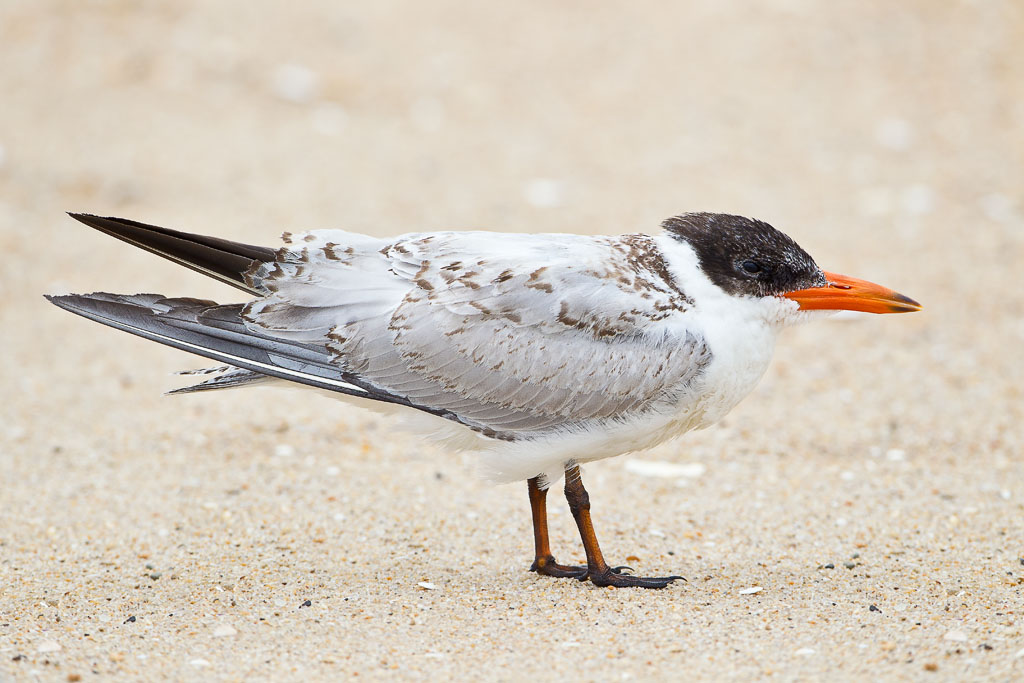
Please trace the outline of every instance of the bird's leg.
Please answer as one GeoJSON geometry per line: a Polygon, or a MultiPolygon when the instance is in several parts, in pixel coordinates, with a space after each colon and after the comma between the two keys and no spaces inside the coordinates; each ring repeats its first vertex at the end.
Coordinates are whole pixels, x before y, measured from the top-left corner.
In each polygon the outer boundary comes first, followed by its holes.
{"type": "Polygon", "coordinates": [[[533,523],[535,542],[535,559],[530,570],[547,576],[585,579],[588,571],[587,567],[561,565],[557,563],[550,551],[547,522],[546,502],[547,490],[539,488],[538,477],[527,480],[533,523]]]}
{"type": "Polygon", "coordinates": [[[684,578],[680,576],[658,577],[639,577],[620,573],[624,567],[609,567],[604,559],[591,521],[589,496],[582,483],[579,467],[574,465],[565,471],[565,495],[580,532],[586,555],[588,564],[586,577],[599,586],[662,588],[675,580],[684,578]]]}

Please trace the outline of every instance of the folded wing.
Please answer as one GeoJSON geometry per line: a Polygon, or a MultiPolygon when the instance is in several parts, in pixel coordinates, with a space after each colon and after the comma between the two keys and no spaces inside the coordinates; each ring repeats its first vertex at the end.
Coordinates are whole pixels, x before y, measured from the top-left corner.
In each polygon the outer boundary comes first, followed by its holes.
{"type": "Polygon", "coordinates": [[[641,234],[613,238],[564,235],[496,235],[492,233],[441,233],[411,235],[388,242],[339,232],[321,231],[294,238],[291,246],[248,276],[271,294],[248,305],[242,315],[248,327],[261,334],[299,342],[324,344],[340,368],[379,390],[436,411],[444,411],[490,436],[514,439],[593,420],[621,419],[675,398],[686,390],[711,359],[704,341],[685,327],[690,301],[672,281],[652,239],[641,234]]]}

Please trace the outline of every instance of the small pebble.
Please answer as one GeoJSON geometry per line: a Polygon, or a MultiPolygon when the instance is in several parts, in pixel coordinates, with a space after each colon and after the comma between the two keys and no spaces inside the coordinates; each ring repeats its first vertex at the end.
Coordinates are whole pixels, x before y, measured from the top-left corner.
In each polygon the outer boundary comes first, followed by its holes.
{"type": "Polygon", "coordinates": [[[423,581],[417,583],[417,586],[426,590],[438,590],[438,586],[432,583],[423,581]]]}
{"type": "Polygon", "coordinates": [[[856,563],[855,563],[851,561],[846,561],[848,562],[844,562],[844,567],[848,569],[852,569],[856,567],[856,563]]]}
{"type": "Polygon", "coordinates": [[[312,603],[311,604],[311,600],[306,599],[300,606],[300,609],[304,607],[310,607],[312,603]]]}
{"type": "Polygon", "coordinates": [[[271,85],[273,93],[279,98],[286,101],[296,103],[306,103],[315,98],[318,85],[318,79],[317,74],[305,66],[294,64],[282,64],[275,68],[271,76],[271,85]]]}
{"type": "Polygon", "coordinates": [[[746,595],[755,594],[763,591],[763,587],[758,586],[755,586],[742,589],[739,592],[740,595],[746,595]]]}
{"type": "Polygon", "coordinates": [[[295,451],[294,447],[288,444],[279,444],[275,446],[274,453],[277,457],[291,457],[295,455],[295,451]]]}
{"type": "Polygon", "coordinates": [[[938,665],[931,662],[924,664],[924,671],[934,672],[938,670],[938,665]]]}
{"type": "Polygon", "coordinates": [[[130,616],[122,623],[126,624],[131,623],[135,623],[136,621],[136,617],[134,616],[130,616]]]}
{"type": "Polygon", "coordinates": [[[197,668],[204,668],[210,666],[210,662],[204,659],[194,659],[190,661],[190,665],[191,665],[197,668]]]}
{"type": "Polygon", "coordinates": [[[815,650],[811,648],[805,648],[801,648],[795,651],[793,655],[800,656],[809,656],[814,654],[815,650]]]}
{"type": "Polygon", "coordinates": [[[62,648],[60,644],[52,640],[43,640],[37,647],[37,652],[42,653],[48,653],[53,652],[60,651],[62,648]]]}
{"type": "Polygon", "coordinates": [[[224,624],[217,627],[213,632],[213,637],[219,638],[222,637],[228,637],[236,635],[237,631],[231,625],[224,624]]]}
{"type": "Polygon", "coordinates": [[[556,180],[544,178],[535,178],[524,185],[523,196],[527,203],[536,208],[553,208],[563,205],[563,184],[556,180]]]}
{"type": "Polygon", "coordinates": [[[944,635],[944,639],[949,641],[960,642],[966,642],[968,639],[967,635],[962,631],[958,630],[952,630],[944,635]]]}
{"type": "Polygon", "coordinates": [[[905,119],[892,117],[884,119],[877,123],[875,133],[875,139],[880,146],[896,151],[905,150],[912,144],[914,137],[914,130],[911,124],[905,119]]]}
{"type": "Polygon", "coordinates": [[[918,183],[907,187],[903,192],[901,198],[902,205],[905,212],[912,215],[925,215],[932,212],[934,205],[934,194],[930,187],[926,185],[918,183]]]}
{"type": "Polygon", "coordinates": [[[1001,223],[1005,223],[1011,221],[1014,217],[1014,204],[1013,200],[1005,195],[998,193],[993,193],[981,198],[980,205],[983,213],[991,220],[1001,223]]]}
{"type": "Polygon", "coordinates": [[[829,563],[824,565],[824,568],[829,569],[834,569],[835,567],[835,565],[833,563],[829,563]]]}
{"type": "Polygon", "coordinates": [[[869,608],[869,611],[873,612],[877,612],[881,613],[881,610],[876,606],[872,604],[869,608]]]}
{"type": "Polygon", "coordinates": [[[886,458],[890,461],[897,462],[906,460],[906,452],[901,449],[890,449],[886,451],[886,458]]]}

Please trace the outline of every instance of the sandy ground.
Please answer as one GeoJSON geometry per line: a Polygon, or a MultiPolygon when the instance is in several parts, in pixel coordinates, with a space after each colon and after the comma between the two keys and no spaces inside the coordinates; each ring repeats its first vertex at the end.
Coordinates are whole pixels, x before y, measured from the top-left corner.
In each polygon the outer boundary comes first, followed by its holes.
{"type": "MultiPolygon", "coordinates": [[[[1022,403],[1024,387],[1024,6],[1015,1],[601,3],[313,2],[299,5],[263,2],[11,2],[0,4],[0,377],[0,680],[286,680],[450,678],[537,679],[1019,680],[1024,677],[1024,486],[1022,403]],[[305,392],[263,390],[165,399],[175,369],[203,366],[201,360],[84,321],[45,304],[43,292],[109,290],[237,299],[239,293],[97,234],[63,216],[65,210],[105,213],[270,245],[283,230],[339,226],[379,234],[446,228],[612,233],[656,229],[661,218],[687,210],[721,210],[763,217],[795,237],[824,267],[886,283],[924,302],[923,314],[821,322],[785,334],[765,381],[722,425],[643,454],[592,464],[585,473],[606,555],[648,574],[681,573],[690,580],[663,591],[611,590],[528,574],[532,548],[525,485],[490,487],[475,480],[472,458],[431,450],[387,421],[305,392]],[[684,467],[670,478],[638,474],[630,461],[662,461],[684,467]]],[[[560,496],[552,496],[555,554],[582,560],[578,538],[560,496]]]]}

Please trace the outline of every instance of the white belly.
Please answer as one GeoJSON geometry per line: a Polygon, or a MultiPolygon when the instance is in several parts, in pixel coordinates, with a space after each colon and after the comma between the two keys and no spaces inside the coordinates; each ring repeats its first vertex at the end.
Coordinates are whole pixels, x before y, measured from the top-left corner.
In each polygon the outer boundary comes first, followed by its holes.
{"type": "Polygon", "coordinates": [[[768,366],[774,346],[775,330],[761,325],[751,325],[749,329],[737,330],[728,337],[708,341],[715,355],[705,372],[674,404],[665,404],[626,420],[596,422],[530,440],[508,442],[480,439],[483,477],[499,484],[533,477],[542,472],[550,483],[558,480],[568,462],[585,463],[653,447],[689,431],[709,426],[720,420],[754,388],[768,366]]]}

